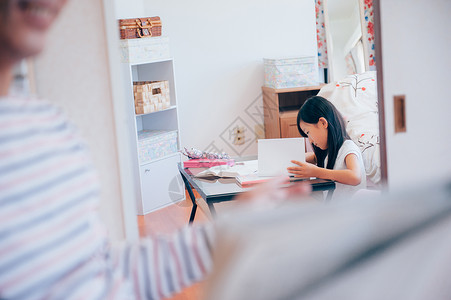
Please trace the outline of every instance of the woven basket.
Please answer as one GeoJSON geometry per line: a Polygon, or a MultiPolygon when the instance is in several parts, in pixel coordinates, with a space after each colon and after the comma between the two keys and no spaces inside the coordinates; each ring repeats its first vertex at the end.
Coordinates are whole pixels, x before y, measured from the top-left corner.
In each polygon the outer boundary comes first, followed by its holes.
{"type": "Polygon", "coordinates": [[[134,82],[133,85],[134,92],[135,114],[145,114],[165,109],[170,106],[169,87],[169,81],[156,81],[154,82],[134,82]]]}
{"type": "Polygon", "coordinates": [[[162,32],[162,25],[160,17],[150,17],[148,18],[121,19],[119,20],[120,38],[123,39],[131,39],[156,36],[161,36],[162,32]]]}

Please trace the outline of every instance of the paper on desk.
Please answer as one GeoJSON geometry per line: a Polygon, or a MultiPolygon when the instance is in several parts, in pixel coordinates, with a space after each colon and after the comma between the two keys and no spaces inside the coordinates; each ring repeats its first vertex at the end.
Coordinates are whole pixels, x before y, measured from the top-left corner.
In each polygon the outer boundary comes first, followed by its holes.
{"type": "Polygon", "coordinates": [[[249,160],[251,161],[240,162],[236,162],[234,166],[224,165],[215,166],[210,168],[195,175],[195,177],[213,177],[211,176],[220,177],[234,177],[253,174],[258,172],[258,160],[249,160]]]}

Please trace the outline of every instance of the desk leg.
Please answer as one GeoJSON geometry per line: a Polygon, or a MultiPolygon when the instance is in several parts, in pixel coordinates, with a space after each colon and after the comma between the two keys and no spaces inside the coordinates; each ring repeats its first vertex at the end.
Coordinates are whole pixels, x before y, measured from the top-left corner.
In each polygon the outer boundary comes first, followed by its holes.
{"type": "Polygon", "coordinates": [[[192,208],[189,221],[189,224],[191,224],[194,220],[197,208],[197,204],[196,199],[193,192],[190,184],[186,178],[184,177],[182,173],[181,172],[181,176],[185,184],[186,188],[187,189],[191,200],[193,205],[192,208]]]}
{"type": "Polygon", "coordinates": [[[212,217],[216,217],[216,211],[213,204],[214,203],[208,202],[208,206],[211,213],[212,217]]]}
{"type": "Polygon", "coordinates": [[[330,201],[333,195],[334,191],[334,189],[329,189],[331,190],[328,190],[326,198],[326,202],[330,201]]]}

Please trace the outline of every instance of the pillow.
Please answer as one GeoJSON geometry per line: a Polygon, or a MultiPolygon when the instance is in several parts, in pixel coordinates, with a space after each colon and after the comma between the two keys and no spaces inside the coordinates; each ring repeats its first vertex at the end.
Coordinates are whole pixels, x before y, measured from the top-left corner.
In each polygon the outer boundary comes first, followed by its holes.
{"type": "Polygon", "coordinates": [[[343,117],[346,123],[346,130],[353,141],[359,146],[363,157],[367,178],[375,184],[379,183],[381,178],[380,165],[380,153],[379,122],[377,92],[376,77],[376,71],[370,71],[359,74],[349,75],[342,80],[328,84],[321,88],[318,95],[327,99],[334,104],[343,117]]]}

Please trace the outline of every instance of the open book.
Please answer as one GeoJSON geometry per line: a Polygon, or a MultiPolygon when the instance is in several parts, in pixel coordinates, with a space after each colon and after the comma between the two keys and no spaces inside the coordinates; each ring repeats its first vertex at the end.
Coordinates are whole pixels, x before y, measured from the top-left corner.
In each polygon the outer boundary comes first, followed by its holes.
{"type": "Polygon", "coordinates": [[[221,165],[212,167],[208,169],[197,174],[196,177],[236,177],[245,175],[256,174],[258,170],[258,160],[251,160],[249,161],[239,162],[235,162],[235,165],[232,166],[228,165],[221,165]]]}

